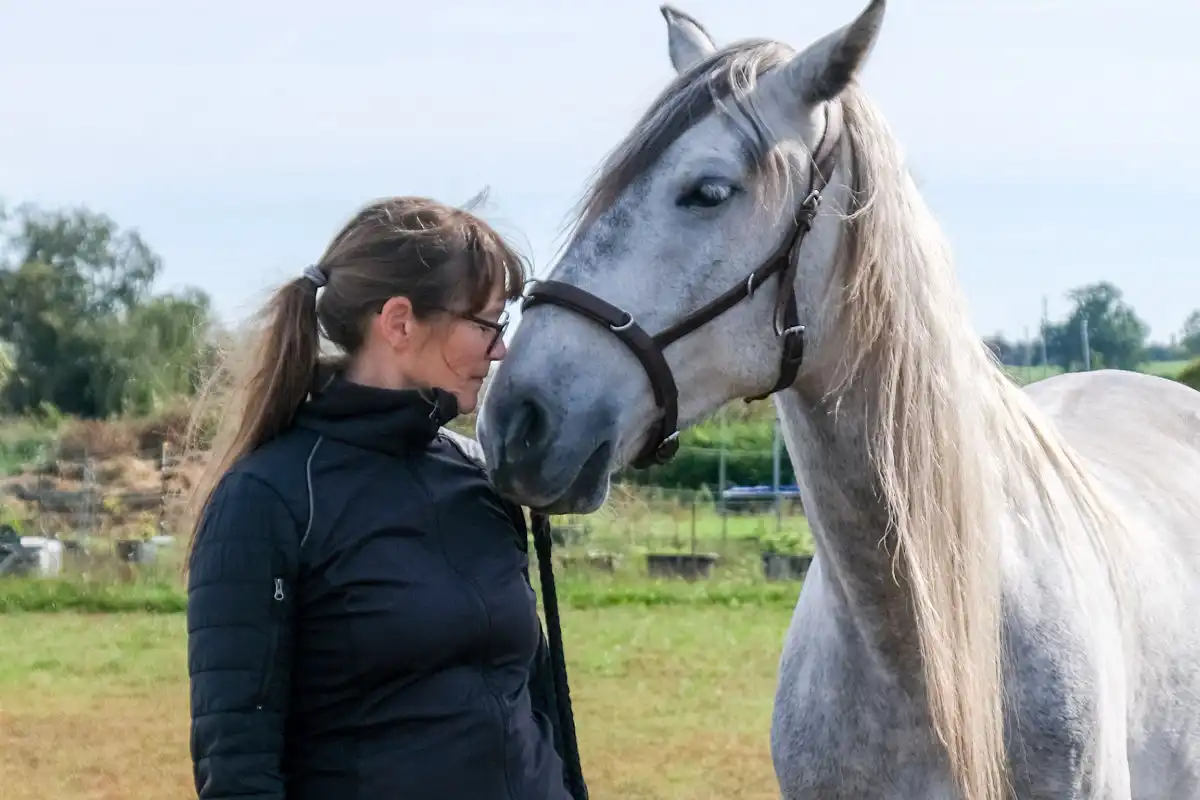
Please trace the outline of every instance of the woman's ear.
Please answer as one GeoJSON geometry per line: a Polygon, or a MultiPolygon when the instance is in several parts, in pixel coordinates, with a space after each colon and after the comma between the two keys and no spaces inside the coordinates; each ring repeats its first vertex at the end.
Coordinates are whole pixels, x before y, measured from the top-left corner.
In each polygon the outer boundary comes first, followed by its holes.
{"type": "Polygon", "coordinates": [[[378,333],[394,350],[401,351],[407,350],[413,345],[416,333],[417,321],[414,314],[411,302],[406,297],[393,297],[385,302],[373,323],[378,333]]]}

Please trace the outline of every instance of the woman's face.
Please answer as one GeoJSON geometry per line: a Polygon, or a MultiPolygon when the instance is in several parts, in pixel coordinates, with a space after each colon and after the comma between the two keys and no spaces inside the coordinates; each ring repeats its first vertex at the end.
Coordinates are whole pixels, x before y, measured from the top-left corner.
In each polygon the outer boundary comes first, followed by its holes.
{"type": "Polygon", "coordinates": [[[499,285],[494,291],[487,305],[477,314],[443,311],[423,320],[413,316],[411,303],[404,297],[391,298],[371,321],[364,347],[350,368],[350,379],[362,383],[390,388],[439,388],[455,395],[460,413],[469,414],[477,407],[480,390],[493,362],[503,359],[507,352],[503,336],[507,323],[503,285],[499,285]]]}
{"type": "Polygon", "coordinates": [[[431,374],[427,379],[430,385],[452,392],[456,397],[461,412],[467,415],[476,409],[481,389],[493,362],[502,360],[507,352],[503,336],[507,323],[503,289],[496,291],[486,307],[477,314],[450,315],[450,319],[439,326],[439,332],[430,338],[430,344],[434,346],[428,357],[431,374]]]}
{"type": "Polygon", "coordinates": [[[415,349],[410,371],[410,380],[419,385],[440,388],[455,394],[461,414],[471,413],[477,407],[480,391],[494,361],[501,361],[507,352],[503,336],[507,323],[504,292],[501,285],[494,292],[486,307],[476,314],[449,312],[429,321],[421,346],[415,349]]]}

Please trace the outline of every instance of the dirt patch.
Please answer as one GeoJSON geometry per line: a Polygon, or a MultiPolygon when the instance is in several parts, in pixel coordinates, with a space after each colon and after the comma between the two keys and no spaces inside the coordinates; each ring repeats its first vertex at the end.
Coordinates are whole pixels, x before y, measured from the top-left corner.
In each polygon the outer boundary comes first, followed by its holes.
{"type": "Polygon", "coordinates": [[[61,710],[46,712],[28,708],[13,712],[0,712],[0,760],[4,777],[4,800],[45,800],[52,797],[67,800],[124,800],[131,798],[193,799],[196,793],[191,789],[187,742],[187,700],[186,685],[150,689],[138,697],[81,697],[68,713],[61,710]]]}

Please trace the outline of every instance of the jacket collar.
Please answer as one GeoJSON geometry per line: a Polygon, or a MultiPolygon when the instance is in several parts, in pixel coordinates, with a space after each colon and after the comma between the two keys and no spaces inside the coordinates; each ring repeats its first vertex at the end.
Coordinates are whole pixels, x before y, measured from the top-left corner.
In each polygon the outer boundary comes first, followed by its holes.
{"type": "Polygon", "coordinates": [[[295,420],[295,426],[313,431],[322,436],[360,447],[398,455],[425,448],[438,434],[439,429],[458,416],[459,410],[455,395],[440,389],[422,390],[415,389],[395,390],[357,384],[346,379],[340,371],[322,370],[318,376],[318,384],[298,411],[295,420]]]}

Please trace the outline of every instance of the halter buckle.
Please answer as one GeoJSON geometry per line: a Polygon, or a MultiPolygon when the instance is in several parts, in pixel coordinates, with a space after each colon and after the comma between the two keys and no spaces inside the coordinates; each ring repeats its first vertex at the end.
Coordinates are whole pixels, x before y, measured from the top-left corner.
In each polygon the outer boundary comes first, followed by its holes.
{"type": "Polygon", "coordinates": [[[679,431],[675,431],[658,444],[653,454],[653,463],[660,465],[667,463],[674,458],[679,449],[679,431]]]}
{"type": "Polygon", "coordinates": [[[782,334],[783,344],[782,360],[786,363],[798,365],[803,361],[805,352],[805,325],[795,325],[784,330],[782,334]]]}

